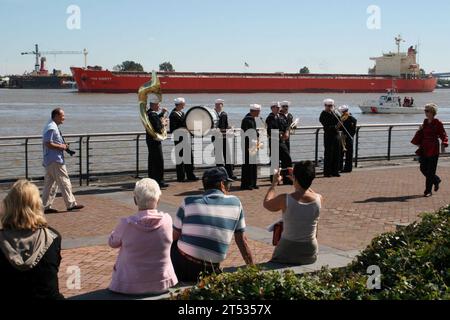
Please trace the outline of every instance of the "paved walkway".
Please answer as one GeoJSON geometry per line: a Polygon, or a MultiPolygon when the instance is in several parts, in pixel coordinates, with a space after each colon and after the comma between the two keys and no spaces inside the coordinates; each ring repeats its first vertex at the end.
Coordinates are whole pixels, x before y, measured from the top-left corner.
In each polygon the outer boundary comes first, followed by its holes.
{"type": "MultiPolygon", "coordinates": [[[[324,265],[339,267],[348,264],[359,251],[369,244],[372,238],[381,233],[394,230],[397,224],[408,224],[418,219],[420,212],[433,211],[449,204],[450,184],[450,162],[442,161],[439,168],[439,173],[443,181],[440,191],[430,198],[423,198],[424,179],[419,172],[417,165],[409,166],[360,169],[339,178],[317,178],[312,188],[325,197],[319,225],[319,241],[321,248],[318,262],[314,265],[295,268],[297,272],[316,270],[324,265]]],[[[106,288],[109,284],[115,259],[118,251],[106,246],[106,240],[120,218],[135,213],[135,208],[132,197],[133,183],[102,186],[97,186],[75,189],[78,202],[87,206],[82,212],[63,213],[47,216],[49,223],[63,234],[62,264],[60,270],[60,288],[66,298],[106,288]],[[78,266],[81,271],[81,290],[69,290],[66,284],[69,275],[67,271],[70,266],[78,266]]],[[[232,194],[239,196],[244,206],[248,227],[247,234],[256,263],[263,263],[269,260],[273,251],[271,244],[271,234],[264,229],[279,217],[279,214],[272,214],[263,209],[262,202],[270,182],[262,178],[260,182],[261,190],[241,191],[233,188],[232,194]]],[[[184,196],[201,193],[201,182],[180,184],[174,183],[163,192],[160,209],[173,215],[184,196]]],[[[230,268],[245,265],[234,242],[223,267],[230,268]]],[[[62,199],[58,197],[54,207],[63,211],[64,205],[62,199]]],[[[278,192],[288,192],[291,188],[280,186],[278,192]]]]}

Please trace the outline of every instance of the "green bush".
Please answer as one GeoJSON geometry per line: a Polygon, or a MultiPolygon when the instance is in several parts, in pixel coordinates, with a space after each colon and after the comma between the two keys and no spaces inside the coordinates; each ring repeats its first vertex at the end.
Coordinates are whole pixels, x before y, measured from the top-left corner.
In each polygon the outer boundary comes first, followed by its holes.
{"type": "Polygon", "coordinates": [[[266,272],[255,267],[241,269],[234,273],[227,273],[202,277],[194,287],[185,290],[172,298],[177,299],[204,300],[297,300],[301,299],[312,300],[326,299],[331,300],[344,300],[423,299],[450,299],[450,206],[435,213],[424,214],[420,223],[414,223],[394,233],[386,233],[374,239],[370,245],[347,267],[333,270],[323,269],[315,273],[296,275],[291,271],[282,272],[270,271],[266,272]],[[367,268],[373,265],[379,266],[381,273],[381,290],[368,290],[367,283],[368,279],[367,268]]]}

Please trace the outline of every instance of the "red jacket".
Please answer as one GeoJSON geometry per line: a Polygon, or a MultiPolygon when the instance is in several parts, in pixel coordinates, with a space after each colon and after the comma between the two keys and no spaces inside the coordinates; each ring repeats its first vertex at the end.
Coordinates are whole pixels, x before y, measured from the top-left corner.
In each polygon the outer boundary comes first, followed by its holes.
{"type": "Polygon", "coordinates": [[[443,125],[441,121],[435,118],[430,124],[426,118],[423,125],[423,139],[421,145],[424,151],[424,156],[429,157],[438,156],[440,153],[439,137],[442,141],[442,144],[446,147],[448,147],[448,137],[443,125]]]}

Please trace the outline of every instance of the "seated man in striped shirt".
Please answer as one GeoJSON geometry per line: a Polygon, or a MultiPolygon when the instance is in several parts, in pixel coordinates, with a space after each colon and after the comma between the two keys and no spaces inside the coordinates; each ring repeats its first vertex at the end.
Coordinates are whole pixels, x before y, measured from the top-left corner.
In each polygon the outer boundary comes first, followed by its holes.
{"type": "Polygon", "coordinates": [[[179,280],[187,282],[196,281],[201,273],[220,273],[220,263],[225,260],[228,249],[234,235],[236,243],[246,264],[253,264],[253,259],[244,232],[246,226],[242,204],[238,198],[227,194],[233,180],[229,179],[226,171],[222,166],[205,171],[203,178],[203,184],[205,191],[204,195],[186,197],[174,218],[173,233],[173,241],[171,256],[174,269],[179,280]]]}

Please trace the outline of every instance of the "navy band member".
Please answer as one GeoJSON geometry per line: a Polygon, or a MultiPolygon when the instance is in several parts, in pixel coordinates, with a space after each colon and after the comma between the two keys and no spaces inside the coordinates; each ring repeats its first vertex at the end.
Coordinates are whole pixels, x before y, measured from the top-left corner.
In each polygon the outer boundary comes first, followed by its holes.
{"type": "Polygon", "coordinates": [[[341,121],[343,124],[344,128],[341,128],[341,132],[345,140],[345,148],[342,153],[341,160],[340,168],[342,172],[346,173],[348,172],[352,172],[353,164],[354,137],[356,133],[357,125],[357,119],[352,116],[349,112],[349,106],[343,105],[338,109],[341,114],[341,121]],[[344,160],[344,155],[345,157],[345,163],[344,160]]]}
{"type": "Polygon", "coordinates": [[[340,177],[339,168],[341,153],[340,151],[341,149],[339,137],[339,129],[340,127],[338,117],[334,110],[334,100],[330,99],[326,99],[324,102],[325,110],[321,114],[319,120],[323,127],[324,131],[324,176],[327,177],[333,177],[331,176],[340,177]]]}
{"type": "MultiPolygon", "coordinates": [[[[292,161],[288,147],[286,142],[289,138],[289,128],[286,122],[281,118],[279,114],[281,106],[279,102],[273,102],[271,105],[271,109],[272,111],[266,119],[267,131],[269,140],[269,144],[270,154],[272,158],[271,138],[271,134],[272,130],[279,130],[279,159],[281,163],[280,168],[283,169],[292,168],[292,161]]],[[[283,170],[283,184],[293,184],[292,180],[287,176],[287,170],[283,170]]],[[[273,175],[269,176],[272,182],[273,175]]]]}
{"type": "MultiPolygon", "coordinates": [[[[281,109],[279,114],[281,119],[285,122],[285,124],[289,130],[294,121],[293,115],[290,113],[289,112],[290,102],[288,101],[285,101],[281,102],[281,109]]],[[[285,142],[287,146],[289,152],[289,154],[291,150],[290,145],[290,135],[287,140],[285,142]]]]}
{"type": "MultiPolygon", "coordinates": [[[[223,111],[224,105],[224,100],[218,98],[215,102],[215,111],[218,117],[218,123],[217,128],[222,132],[223,136],[223,159],[225,164],[225,168],[229,177],[233,180],[236,180],[237,178],[233,173],[233,163],[227,163],[227,154],[226,150],[227,144],[226,134],[227,130],[231,128],[228,121],[228,117],[227,112],[223,111]]],[[[224,166],[219,164],[216,166],[224,166]]]]}
{"type": "MultiPolygon", "coordinates": [[[[245,139],[245,156],[244,163],[242,166],[241,190],[247,190],[260,189],[257,185],[257,164],[250,164],[250,155],[251,141],[247,136],[245,139]]],[[[245,117],[242,121],[241,125],[241,129],[245,132],[248,130],[254,130],[257,134],[257,138],[259,138],[259,134],[257,131],[257,127],[255,119],[260,116],[261,106],[257,104],[250,105],[250,111],[245,117]]]]}
{"type": "MultiPolygon", "coordinates": [[[[184,109],[185,105],[185,98],[178,98],[174,100],[175,106],[171,113],[169,117],[170,123],[170,132],[174,132],[176,130],[182,128],[186,128],[185,118],[185,114],[182,110],[184,109]]],[[[185,177],[187,177],[187,181],[195,181],[199,180],[194,173],[192,149],[191,150],[191,159],[190,164],[186,164],[182,162],[176,165],[176,169],[177,179],[178,182],[184,182],[186,181],[185,177]]],[[[175,146],[182,142],[184,138],[180,137],[179,141],[175,141],[175,146]]],[[[183,159],[184,150],[181,150],[179,156],[183,159]]]]}
{"type": "MultiPolygon", "coordinates": [[[[154,140],[146,131],[146,141],[148,149],[148,177],[155,180],[161,188],[165,188],[169,186],[164,180],[164,162],[162,149],[162,145],[161,141],[154,140]]],[[[168,109],[162,109],[162,113],[157,114],[160,109],[160,104],[158,99],[154,96],[150,98],[150,105],[147,114],[149,121],[153,128],[155,132],[161,134],[164,128],[165,124],[163,121],[164,116],[168,109]]]]}

